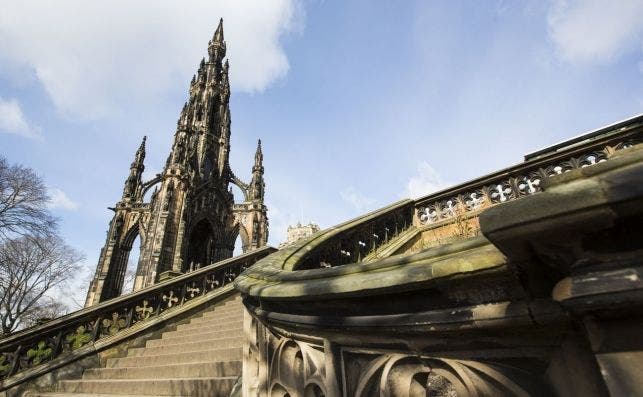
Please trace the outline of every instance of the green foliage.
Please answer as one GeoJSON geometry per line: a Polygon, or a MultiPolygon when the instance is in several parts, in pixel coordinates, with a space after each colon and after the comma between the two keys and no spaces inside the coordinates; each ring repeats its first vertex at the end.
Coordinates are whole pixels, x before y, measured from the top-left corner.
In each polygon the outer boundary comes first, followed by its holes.
{"type": "Polygon", "coordinates": [[[117,333],[120,329],[124,328],[126,323],[125,319],[119,316],[118,313],[112,313],[112,320],[106,319],[102,320],[102,326],[104,330],[107,330],[108,335],[113,335],[117,333]]]}
{"type": "Polygon", "coordinates": [[[11,363],[9,362],[8,361],[6,356],[4,355],[0,355],[0,375],[3,375],[9,371],[11,367],[11,363]]]}
{"type": "Polygon", "coordinates": [[[31,361],[32,365],[37,365],[51,358],[53,351],[53,349],[47,345],[46,341],[40,341],[37,345],[37,349],[29,349],[27,352],[27,356],[31,361]]]}
{"type": "Polygon", "coordinates": [[[91,341],[92,338],[90,333],[86,332],[86,326],[80,325],[74,334],[71,334],[66,337],[66,340],[71,343],[72,350],[78,349],[82,346],[91,341]]]}

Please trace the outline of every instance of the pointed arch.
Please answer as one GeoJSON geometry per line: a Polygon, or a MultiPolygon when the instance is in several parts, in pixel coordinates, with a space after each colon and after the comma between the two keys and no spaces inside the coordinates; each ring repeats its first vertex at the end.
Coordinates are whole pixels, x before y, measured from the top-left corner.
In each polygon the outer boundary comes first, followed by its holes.
{"type": "Polygon", "coordinates": [[[237,222],[238,228],[238,235],[240,236],[242,245],[242,252],[245,253],[250,245],[249,235],[247,230],[245,226],[238,223],[237,222]]]}
{"type": "MultiPolygon", "coordinates": [[[[125,232],[121,231],[114,231],[119,234],[114,246],[109,267],[103,288],[101,292],[100,301],[114,298],[121,295],[130,252],[135,239],[140,235],[140,228],[139,221],[141,220],[135,217],[133,222],[125,232]]],[[[121,220],[121,229],[125,222],[132,219],[132,213],[125,216],[121,214],[117,219],[121,220]]]]}
{"type": "Polygon", "coordinates": [[[184,267],[183,271],[190,271],[210,264],[214,258],[214,245],[217,235],[217,228],[213,226],[208,217],[203,216],[195,222],[191,226],[186,239],[187,245],[185,253],[184,267]]]}

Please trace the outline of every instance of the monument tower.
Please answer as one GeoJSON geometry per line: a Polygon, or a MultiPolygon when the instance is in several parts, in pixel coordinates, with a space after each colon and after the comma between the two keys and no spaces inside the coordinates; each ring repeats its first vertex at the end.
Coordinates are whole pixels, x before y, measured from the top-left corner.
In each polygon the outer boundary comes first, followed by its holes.
{"type": "Polygon", "coordinates": [[[208,58],[201,60],[199,67],[190,84],[189,99],[183,107],[178,120],[172,148],[163,171],[147,182],[142,180],[145,154],[145,138],[136,152],[121,198],[112,209],[115,215],[110,223],[105,244],[101,251],[95,275],[90,285],[86,301],[87,306],[121,295],[129,255],[135,238],[140,235],[141,249],[134,286],[136,290],[185,272],[231,257],[237,237],[241,237],[243,252],[264,246],[268,236],[267,208],[264,203],[265,186],[262,148],[259,140],[250,183],[245,183],[235,176],[229,164],[231,118],[229,105],[230,93],[228,69],[222,19],[208,45],[208,58]],[[243,193],[243,202],[235,204],[230,182],[237,185],[243,193]],[[144,197],[153,187],[149,202],[145,202],[144,197]]]}

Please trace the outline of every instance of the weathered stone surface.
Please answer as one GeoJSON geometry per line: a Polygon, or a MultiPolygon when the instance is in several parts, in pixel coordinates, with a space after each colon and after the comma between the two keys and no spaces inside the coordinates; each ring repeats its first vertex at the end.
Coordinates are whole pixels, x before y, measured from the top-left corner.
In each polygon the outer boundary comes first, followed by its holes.
{"type": "MultiPolygon", "coordinates": [[[[500,196],[486,208],[472,206],[467,218],[430,213],[458,207],[449,200],[443,207],[420,207],[426,216],[438,217],[427,224],[418,223],[377,250],[353,263],[324,266],[324,252],[364,245],[365,231],[377,229],[377,219],[409,204],[401,202],[320,233],[267,257],[238,277],[234,285],[242,292],[248,312],[245,322],[244,387],[244,396],[303,395],[362,396],[384,395],[391,396],[439,395],[444,396],[548,395],[575,396],[640,395],[643,391],[640,378],[643,323],[642,243],[643,181],[643,146],[625,147],[607,154],[583,154],[581,139],[568,146],[576,165],[551,171],[552,177],[541,179],[539,190],[518,197],[500,196]],[[478,222],[485,237],[468,237],[460,231],[476,229],[478,222]],[[444,235],[425,236],[435,229],[444,235]],[[319,268],[311,268],[309,263],[319,263],[319,268]]],[[[528,167],[542,167],[549,157],[559,162],[565,153],[545,151],[528,160],[528,167]]],[[[640,119],[618,127],[630,139],[643,129],[640,119]]],[[[609,129],[605,137],[594,134],[588,144],[612,143],[618,135],[609,129]]],[[[510,175],[520,175],[520,167],[513,167],[510,175]]],[[[515,178],[497,174],[488,179],[515,178]]]]}
{"type": "Polygon", "coordinates": [[[264,204],[265,189],[263,159],[261,141],[258,142],[250,183],[245,183],[235,176],[229,164],[231,115],[229,107],[230,91],[228,75],[228,62],[223,62],[226,52],[222,22],[216,30],[221,33],[210,42],[209,57],[203,60],[195,77],[190,84],[189,98],[180,114],[172,148],[163,171],[149,181],[142,181],[145,153],[145,138],[137,151],[120,201],[112,209],[115,215],[110,223],[105,244],[101,252],[98,265],[87,295],[86,307],[121,295],[130,249],[136,237],[141,237],[141,249],[134,286],[136,290],[199,268],[232,256],[237,235],[241,237],[243,253],[266,245],[268,236],[267,208],[264,204]],[[236,204],[229,183],[237,185],[243,193],[243,201],[236,204]],[[154,187],[150,202],[144,202],[144,194],[154,187]]]}
{"type": "MultiPolygon", "coordinates": [[[[210,329],[229,328],[235,333],[234,337],[207,334],[191,335],[189,341],[173,337],[178,331],[156,332],[129,343],[121,343],[111,349],[103,351],[96,355],[91,369],[86,362],[80,362],[74,366],[66,366],[67,370],[76,369],[74,374],[56,378],[48,375],[29,385],[27,396],[56,396],[47,392],[57,393],[62,392],[69,396],[119,395],[125,393],[150,396],[228,396],[241,372],[242,323],[230,318],[230,313],[237,312],[237,317],[242,317],[244,309],[238,297],[233,296],[227,302],[201,312],[185,321],[189,325],[206,314],[215,318],[221,313],[219,327],[211,325],[210,329]]],[[[18,396],[18,390],[12,390],[11,396],[18,396]]]]}

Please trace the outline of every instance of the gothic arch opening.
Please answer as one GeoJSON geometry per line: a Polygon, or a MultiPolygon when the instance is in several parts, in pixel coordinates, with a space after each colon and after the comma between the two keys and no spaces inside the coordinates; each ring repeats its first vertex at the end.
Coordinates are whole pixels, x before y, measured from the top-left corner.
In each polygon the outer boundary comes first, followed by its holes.
{"type": "Polygon", "coordinates": [[[186,260],[184,263],[185,271],[195,270],[201,267],[209,265],[214,260],[214,236],[212,227],[210,223],[207,219],[201,219],[192,229],[188,241],[188,248],[186,254],[186,260]]]}
{"type": "Polygon", "coordinates": [[[237,242],[235,242],[235,255],[237,255],[237,244],[239,245],[240,253],[245,253],[250,245],[250,243],[248,233],[246,229],[243,224],[239,224],[239,230],[237,240],[237,242]]]}
{"type": "MultiPolygon", "coordinates": [[[[138,222],[126,232],[124,237],[116,245],[106,282],[101,295],[101,301],[117,297],[123,293],[126,273],[131,250],[135,241],[139,235],[139,229],[138,222]]],[[[140,254],[140,243],[138,250],[140,254]]]]}
{"type": "Polygon", "coordinates": [[[126,266],[122,291],[121,295],[133,292],[134,287],[134,283],[136,276],[137,268],[140,257],[141,251],[141,239],[137,232],[134,239],[130,249],[128,253],[128,258],[126,262],[126,266]]]}
{"type": "Polygon", "coordinates": [[[232,190],[235,203],[242,203],[246,201],[247,201],[245,190],[242,189],[235,181],[231,181],[230,185],[229,183],[229,188],[232,190]]]}
{"type": "Polygon", "coordinates": [[[235,257],[242,254],[243,252],[243,245],[240,233],[239,235],[237,235],[234,245],[233,257],[234,255],[235,257]]]}

